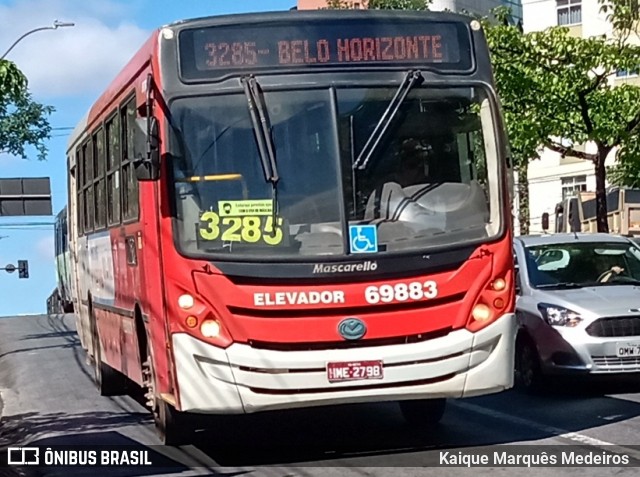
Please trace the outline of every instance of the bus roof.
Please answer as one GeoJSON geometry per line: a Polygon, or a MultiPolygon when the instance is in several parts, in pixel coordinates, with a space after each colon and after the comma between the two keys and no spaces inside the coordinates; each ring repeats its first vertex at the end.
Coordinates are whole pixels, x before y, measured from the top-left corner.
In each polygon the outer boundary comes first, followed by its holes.
{"type": "MultiPolygon", "coordinates": [[[[360,19],[364,18],[379,19],[414,19],[418,18],[427,21],[436,21],[468,23],[474,18],[459,13],[445,12],[394,10],[367,10],[294,10],[267,12],[231,14],[179,20],[160,27],[153,31],[146,41],[136,52],[103,92],[78,123],[70,136],[67,146],[67,151],[72,150],[77,144],[85,139],[84,131],[112,105],[113,98],[121,94],[126,88],[130,87],[133,80],[140,71],[149,67],[154,55],[158,51],[159,37],[164,29],[170,29],[176,31],[187,29],[219,25],[234,25],[254,23],[272,23],[298,21],[305,22],[311,20],[360,19]]],[[[140,90],[140,85],[136,85],[136,89],[140,90]]]]}
{"type": "Polygon", "coordinates": [[[160,28],[168,28],[199,27],[204,25],[225,24],[240,24],[260,22],[302,20],[315,20],[343,18],[362,18],[363,16],[371,18],[420,18],[426,21],[441,21],[470,22],[474,17],[458,13],[437,11],[391,10],[372,10],[368,9],[342,10],[318,9],[320,10],[297,10],[245,13],[200,17],[176,21],[165,25],[160,28]]]}

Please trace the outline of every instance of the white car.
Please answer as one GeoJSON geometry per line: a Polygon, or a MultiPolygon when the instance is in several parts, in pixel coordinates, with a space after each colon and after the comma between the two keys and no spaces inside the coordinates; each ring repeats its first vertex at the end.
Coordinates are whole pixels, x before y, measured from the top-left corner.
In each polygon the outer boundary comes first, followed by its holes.
{"type": "Polygon", "coordinates": [[[640,373],[640,248],[628,238],[605,234],[557,234],[544,236],[523,236],[514,238],[514,250],[517,266],[517,292],[516,311],[519,328],[516,341],[516,382],[522,387],[533,390],[541,388],[546,376],[554,374],[611,375],[640,373]]]}

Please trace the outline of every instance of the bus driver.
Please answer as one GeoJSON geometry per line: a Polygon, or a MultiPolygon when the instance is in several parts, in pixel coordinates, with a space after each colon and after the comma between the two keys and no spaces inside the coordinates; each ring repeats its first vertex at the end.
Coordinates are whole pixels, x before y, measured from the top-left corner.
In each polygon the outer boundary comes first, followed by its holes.
{"type": "Polygon", "coordinates": [[[406,187],[419,184],[424,184],[430,182],[429,177],[429,154],[430,148],[418,140],[412,138],[403,140],[399,149],[399,168],[393,181],[397,183],[402,187],[406,187]]]}

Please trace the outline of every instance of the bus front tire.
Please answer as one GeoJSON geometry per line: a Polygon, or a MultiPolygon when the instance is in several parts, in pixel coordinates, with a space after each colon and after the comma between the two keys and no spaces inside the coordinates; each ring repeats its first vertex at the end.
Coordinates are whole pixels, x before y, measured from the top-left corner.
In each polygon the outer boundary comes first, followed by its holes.
{"type": "Polygon", "coordinates": [[[143,374],[143,387],[147,389],[145,396],[147,399],[146,404],[152,413],[157,434],[162,444],[167,445],[176,446],[190,444],[193,437],[193,430],[188,418],[188,414],[179,411],[172,405],[163,400],[157,393],[157,378],[153,361],[151,348],[147,340],[147,349],[146,360],[143,364],[142,368],[143,374]]]}
{"type": "Polygon", "coordinates": [[[193,436],[192,429],[188,422],[187,415],[177,410],[170,404],[161,399],[157,399],[155,405],[154,418],[156,429],[160,439],[164,445],[177,446],[191,444],[193,436]]]}
{"type": "Polygon", "coordinates": [[[446,398],[438,398],[436,399],[427,399],[400,401],[399,406],[403,417],[408,424],[416,427],[434,425],[438,423],[443,417],[446,407],[446,398]]]}

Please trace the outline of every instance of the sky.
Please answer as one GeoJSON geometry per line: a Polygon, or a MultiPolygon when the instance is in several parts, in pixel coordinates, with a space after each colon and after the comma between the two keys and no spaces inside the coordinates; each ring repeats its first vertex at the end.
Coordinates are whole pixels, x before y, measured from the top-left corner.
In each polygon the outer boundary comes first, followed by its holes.
{"type": "Polygon", "coordinates": [[[27,160],[0,153],[0,178],[29,177],[50,177],[54,216],[22,218],[0,217],[0,267],[16,263],[20,259],[28,259],[30,278],[20,280],[17,273],[9,274],[0,270],[0,316],[46,313],[46,301],[56,286],[53,232],[53,226],[26,227],[24,223],[52,223],[55,215],[67,203],[66,147],[70,131],[87,111],[101,92],[147,38],[155,28],[178,20],[222,14],[262,11],[287,10],[296,5],[296,0],[120,0],[0,0],[0,56],[22,35],[35,28],[53,25],[54,21],[73,22],[76,26],[36,32],[27,36],[10,51],[6,58],[16,63],[29,79],[29,88],[35,100],[55,108],[49,119],[54,130],[47,146],[49,151],[47,161],[38,161],[34,149],[27,160]]]}

